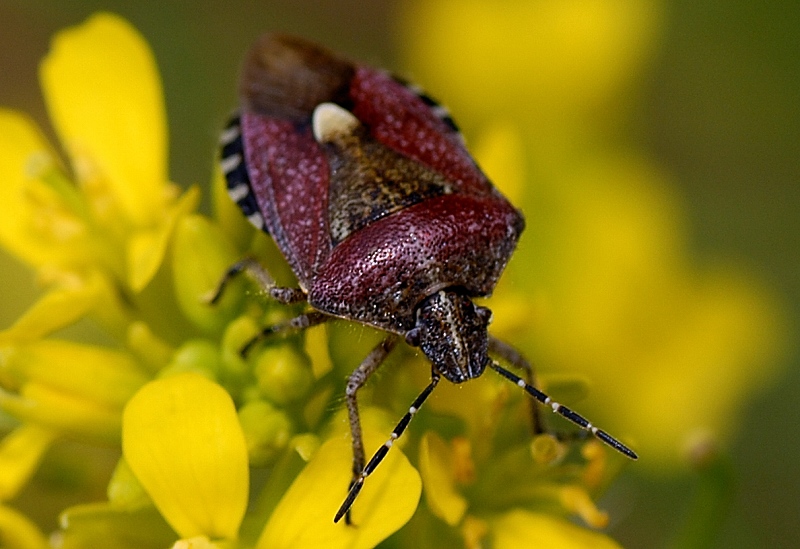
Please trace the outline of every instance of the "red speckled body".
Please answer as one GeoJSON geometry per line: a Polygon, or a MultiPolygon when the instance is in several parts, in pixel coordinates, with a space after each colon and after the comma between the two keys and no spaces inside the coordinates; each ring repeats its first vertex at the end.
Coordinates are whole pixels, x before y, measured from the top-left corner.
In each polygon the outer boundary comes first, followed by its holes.
{"type": "Polygon", "coordinates": [[[314,307],[336,315],[351,318],[389,330],[404,333],[415,325],[414,310],[420,301],[438,290],[454,286],[465,289],[470,296],[484,296],[490,294],[516,242],[516,212],[501,200],[454,194],[429,199],[378,221],[352,235],[336,247],[323,265],[309,288],[309,301],[314,307]]]}
{"type": "Polygon", "coordinates": [[[450,287],[464,288],[470,297],[489,295],[514,249],[524,224],[521,215],[495,190],[464,148],[460,135],[439,118],[419,96],[387,74],[365,67],[356,67],[344,103],[368,130],[370,136],[390,149],[441,174],[451,185],[449,194],[437,195],[379,218],[335,244],[331,237],[329,223],[330,168],[325,152],[313,135],[310,111],[305,123],[247,110],[240,115],[245,157],[252,189],[267,230],[274,237],[315,309],[403,334],[415,324],[414,310],[421,300],[437,290],[450,287]]]}

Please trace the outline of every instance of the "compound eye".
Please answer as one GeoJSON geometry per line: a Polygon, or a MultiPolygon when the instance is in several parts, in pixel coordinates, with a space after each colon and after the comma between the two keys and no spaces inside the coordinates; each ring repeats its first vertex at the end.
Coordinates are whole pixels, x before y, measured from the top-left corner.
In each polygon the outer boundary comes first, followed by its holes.
{"type": "Polygon", "coordinates": [[[493,314],[491,310],[485,307],[475,306],[475,312],[479,319],[487,325],[491,323],[493,319],[493,314]]]}
{"type": "Polygon", "coordinates": [[[408,345],[415,347],[419,347],[421,338],[420,333],[420,329],[417,327],[415,327],[406,332],[405,336],[405,340],[408,345]]]}

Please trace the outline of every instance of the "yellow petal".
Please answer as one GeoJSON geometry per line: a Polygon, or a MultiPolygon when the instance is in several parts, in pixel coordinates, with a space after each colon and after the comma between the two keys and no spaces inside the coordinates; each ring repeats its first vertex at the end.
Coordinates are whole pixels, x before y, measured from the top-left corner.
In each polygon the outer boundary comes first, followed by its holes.
{"type": "Polygon", "coordinates": [[[221,387],[197,374],[185,373],[150,382],[132,398],[125,409],[123,419],[123,453],[129,465],[164,517],[183,539],[200,536],[232,539],[236,536],[247,505],[248,489],[248,469],[246,444],[231,397],[221,387]]]}
{"type": "Polygon", "coordinates": [[[13,348],[4,349],[1,355],[0,367],[23,383],[34,382],[58,391],[119,411],[128,400],[148,379],[133,358],[126,353],[97,346],[76,343],[69,341],[48,339],[13,348]]]}
{"type": "Polygon", "coordinates": [[[135,321],[129,325],[126,336],[127,347],[151,373],[156,373],[168,363],[174,355],[175,349],[154,333],[150,326],[146,323],[142,321],[135,321]]]}
{"type": "Polygon", "coordinates": [[[598,509],[584,488],[576,486],[565,486],[559,490],[560,501],[564,508],[581,517],[586,524],[596,528],[601,528],[607,526],[609,518],[608,514],[598,509]]]}
{"type": "Polygon", "coordinates": [[[134,509],[153,504],[124,458],[120,458],[115,469],[112,477],[108,484],[106,491],[108,502],[118,509],[134,509]]]}
{"type": "Polygon", "coordinates": [[[3,549],[46,549],[50,547],[45,537],[34,523],[28,518],[11,508],[6,506],[0,505],[0,537],[3,549]]]}
{"type": "MultiPolygon", "coordinates": [[[[404,525],[414,513],[421,493],[420,477],[397,446],[393,447],[383,462],[366,481],[363,489],[352,509],[353,526],[347,526],[344,520],[334,525],[333,517],[346,496],[352,465],[352,455],[349,437],[338,435],[323,444],[286,493],[274,511],[257,545],[257,549],[315,549],[321,547],[328,549],[370,549],[404,525]]],[[[369,455],[386,441],[388,431],[368,420],[369,410],[366,414],[362,415],[366,448],[369,455]]]]}
{"type": "Polygon", "coordinates": [[[748,397],[775,380],[788,332],[780,301],[763,282],[733,262],[702,270],[692,264],[686,251],[682,206],[655,166],[633,155],[603,155],[585,161],[580,169],[565,169],[562,180],[549,183],[555,201],[563,204],[545,220],[534,218],[531,224],[547,222],[537,261],[546,266],[535,284],[548,301],[539,325],[532,328],[543,364],[564,364],[593,380],[592,399],[603,405],[595,411],[583,410],[593,421],[618,436],[635,436],[637,446],[646,457],[638,466],[660,468],[683,467],[682,448],[688,435],[699,430],[709,431],[724,440],[734,432],[748,397]],[[611,410],[625,410],[608,423],[611,410]]]}
{"type": "Polygon", "coordinates": [[[419,465],[428,506],[432,513],[440,518],[451,526],[457,525],[463,517],[468,505],[466,499],[457,492],[454,482],[453,473],[454,466],[452,456],[445,442],[433,432],[425,432],[420,444],[419,465]]]}
{"type": "Polygon", "coordinates": [[[129,242],[127,257],[128,281],[131,288],[134,292],[141,291],[153,278],[161,265],[176,224],[185,215],[196,208],[200,195],[198,188],[194,187],[188,190],[176,204],[172,206],[158,228],[136,232],[129,242]]]}
{"type": "Polygon", "coordinates": [[[496,549],[514,549],[532,547],[556,547],[560,549],[621,549],[620,545],[602,533],[580,527],[566,520],[550,515],[534,513],[520,510],[516,510],[508,513],[495,520],[492,526],[494,542],[492,546],[496,549]]]}
{"type": "Polygon", "coordinates": [[[166,181],[167,127],[160,80],[152,54],[142,36],[123,19],[107,13],[99,13],[81,25],[58,33],[53,40],[51,51],[41,64],[40,75],[43,91],[53,124],[71,158],[75,172],[81,182],[101,180],[110,187],[126,214],[138,225],[147,225],[160,214],[163,202],[163,186],[166,181]]]}
{"type": "Polygon", "coordinates": [[[119,444],[120,414],[118,409],[113,409],[89,400],[62,392],[44,384],[29,382],[24,385],[18,396],[0,390],[0,409],[24,422],[37,423],[45,428],[67,433],[71,435],[106,444],[119,444]]]}
{"type": "Polygon", "coordinates": [[[33,341],[41,338],[58,329],[68,326],[87,314],[97,303],[99,295],[99,288],[93,284],[67,288],[58,288],[47,293],[32,306],[9,328],[0,332],[0,345],[9,344],[16,344],[33,341]]]}
{"type": "Polygon", "coordinates": [[[653,321],[653,329],[659,328],[664,335],[662,343],[650,349],[648,354],[640,353],[635,366],[641,375],[619,378],[626,380],[606,393],[613,399],[630,390],[639,397],[632,399],[620,421],[622,432],[636,433],[637,442],[648,457],[642,465],[662,468],[684,466],[684,446],[698,433],[711,433],[723,443],[740,428],[747,401],[775,380],[782,362],[779,357],[791,339],[780,301],[760,280],[746,273],[736,265],[727,265],[722,268],[696,276],[695,287],[680,298],[684,306],[674,317],[664,319],[663,325],[653,321]],[[675,409],[667,418],[656,411],[667,406],[675,409]]]}
{"type": "Polygon", "coordinates": [[[36,265],[53,260],[54,242],[36,230],[35,218],[36,206],[30,199],[28,188],[31,178],[31,163],[34,158],[53,158],[50,148],[34,123],[24,115],[5,109],[0,109],[0,177],[2,181],[0,188],[0,244],[21,259],[31,264],[36,265]]]}
{"type": "MultiPolygon", "coordinates": [[[[35,471],[44,453],[49,448],[56,435],[52,431],[32,424],[24,424],[5,436],[0,444],[0,501],[6,501],[14,497],[35,471]]],[[[1,534],[0,539],[4,539],[1,534]]]]}

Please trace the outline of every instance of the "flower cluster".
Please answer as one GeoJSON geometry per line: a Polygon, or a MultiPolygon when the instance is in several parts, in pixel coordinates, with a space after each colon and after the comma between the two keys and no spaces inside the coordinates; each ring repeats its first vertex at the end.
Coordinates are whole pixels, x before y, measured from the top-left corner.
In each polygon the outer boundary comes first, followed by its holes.
{"type": "MultiPolygon", "coordinates": [[[[181,190],[167,180],[167,127],[156,65],[142,37],[119,17],[99,13],[81,26],[58,33],[40,71],[45,99],[67,162],[24,114],[0,110],[0,243],[34,270],[46,291],[12,326],[0,332],[0,416],[5,435],[0,444],[0,536],[4,547],[31,549],[50,547],[188,548],[373,547],[411,520],[415,524],[396,533],[398,543],[418,547],[424,538],[479,548],[490,538],[496,548],[523,546],[617,547],[607,536],[569,521],[574,516],[590,527],[604,527],[608,517],[593,504],[624,461],[593,442],[565,446],[548,435],[529,438],[528,405],[520,391],[500,379],[480,380],[463,388],[443,387],[367,483],[352,512],[355,527],[331,521],[349,485],[351,450],[340,402],[345,377],[380,335],[339,322],[263,345],[245,358],[238,352],[260,329],[297,313],[265,300],[247,280],[234,280],[214,306],[207,299],[228,267],[247,254],[269,264],[281,283],[291,284],[291,277],[269,237],[253,230],[226,197],[219,173],[213,182],[214,216],[197,214],[198,189],[181,190]],[[32,487],[35,471],[48,468],[47,453],[78,444],[85,458],[69,476],[79,503],[62,510],[57,531],[45,536],[52,517],[42,516],[20,496],[32,487]],[[62,338],[62,329],[85,319],[99,328],[99,344],[62,338]],[[114,465],[107,476],[93,474],[110,455],[114,465]]],[[[405,363],[365,390],[384,407],[364,409],[362,418],[367,450],[378,448],[425,381],[429,368],[405,349],[392,359],[405,363]]],[[[582,391],[582,383],[543,377],[553,395],[567,401],[582,391]]],[[[499,165],[505,151],[495,147],[481,155],[486,164],[499,165]]],[[[56,466],[44,479],[59,476],[56,466]]]]}

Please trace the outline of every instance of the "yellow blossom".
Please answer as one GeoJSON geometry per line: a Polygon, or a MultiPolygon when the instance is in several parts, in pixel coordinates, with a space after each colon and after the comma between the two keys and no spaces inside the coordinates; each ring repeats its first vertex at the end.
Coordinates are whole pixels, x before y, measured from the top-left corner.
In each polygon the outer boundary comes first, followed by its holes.
{"type": "Polygon", "coordinates": [[[123,420],[123,450],[126,461],[163,516],[184,539],[204,535],[210,538],[235,539],[246,508],[248,492],[247,452],[244,438],[231,397],[219,386],[196,374],[187,374],[172,376],[152,382],[140,390],[127,404],[123,420]]]}
{"type": "Polygon", "coordinates": [[[168,196],[164,184],[167,179],[167,127],[160,82],[157,76],[155,61],[149,49],[141,47],[141,38],[130,31],[126,22],[108,15],[97,15],[83,26],[62,32],[54,39],[51,51],[40,69],[43,90],[51,119],[69,155],[72,166],[78,179],[88,185],[103,186],[116,199],[103,214],[110,216],[123,216],[135,225],[148,226],[158,221],[168,196]],[[148,76],[134,85],[124,77],[131,74],[148,76]],[[103,44],[101,56],[97,50],[98,44],[103,44]]]}

